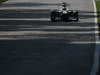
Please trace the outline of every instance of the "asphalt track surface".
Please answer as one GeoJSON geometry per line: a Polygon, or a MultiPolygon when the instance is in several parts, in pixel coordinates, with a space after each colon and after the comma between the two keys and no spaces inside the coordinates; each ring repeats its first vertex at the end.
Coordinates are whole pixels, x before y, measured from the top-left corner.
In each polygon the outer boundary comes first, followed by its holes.
{"type": "Polygon", "coordinates": [[[94,17],[95,19],[94,12],[93,4],[92,0],[75,0],[71,1],[73,10],[74,9],[78,9],[79,11],[80,21],[78,22],[56,22],[54,23],[50,22],[50,10],[51,10],[57,7],[57,4],[63,2],[63,0],[33,0],[8,0],[8,2],[3,3],[5,4],[0,4],[0,75],[90,75],[91,70],[93,65],[94,54],[95,50],[95,28],[94,17]]]}

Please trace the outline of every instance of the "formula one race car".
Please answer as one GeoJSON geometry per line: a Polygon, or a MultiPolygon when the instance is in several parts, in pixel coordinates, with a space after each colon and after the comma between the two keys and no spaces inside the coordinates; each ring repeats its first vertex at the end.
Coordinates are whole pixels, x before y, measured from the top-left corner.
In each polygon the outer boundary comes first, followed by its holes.
{"type": "Polygon", "coordinates": [[[70,8],[70,4],[65,2],[63,3],[62,3],[61,7],[62,5],[61,9],[56,9],[51,11],[51,21],[53,22],[62,21],[66,22],[71,21],[76,21],[76,23],[79,19],[78,12],[78,10],[70,10],[69,6],[70,8]]]}

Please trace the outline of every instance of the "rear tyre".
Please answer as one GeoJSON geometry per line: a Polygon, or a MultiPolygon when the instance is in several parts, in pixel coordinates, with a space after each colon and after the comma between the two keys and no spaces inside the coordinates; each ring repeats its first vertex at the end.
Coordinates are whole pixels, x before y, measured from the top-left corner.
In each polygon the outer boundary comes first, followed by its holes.
{"type": "Polygon", "coordinates": [[[56,16],[55,13],[57,12],[51,12],[51,22],[56,22],[56,16]]]}
{"type": "Polygon", "coordinates": [[[73,21],[78,22],[79,20],[78,12],[77,12],[74,14],[75,20],[73,21]]]}

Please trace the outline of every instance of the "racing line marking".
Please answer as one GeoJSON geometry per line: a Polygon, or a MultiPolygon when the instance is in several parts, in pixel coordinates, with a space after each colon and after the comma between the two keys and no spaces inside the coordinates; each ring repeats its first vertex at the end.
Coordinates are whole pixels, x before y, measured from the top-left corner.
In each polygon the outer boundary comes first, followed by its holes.
{"type": "MultiPolygon", "coordinates": [[[[99,52],[100,46],[99,37],[99,30],[95,30],[95,37],[96,43],[94,56],[93,67],[92,67],[90,75],[96,75],[98,71],[99,65],[99,52]],[[96,33],[97,31],[98,33],[96,33]]],[[[97,16],[97,14],[96,11],[97,13],[96,6],[95,0],[93,0],[94,11],[94,15],[97,16]]],[[[99,26],[98,25],[98,21],[96,16],[95,18],[95,27],[99,26]]]]}

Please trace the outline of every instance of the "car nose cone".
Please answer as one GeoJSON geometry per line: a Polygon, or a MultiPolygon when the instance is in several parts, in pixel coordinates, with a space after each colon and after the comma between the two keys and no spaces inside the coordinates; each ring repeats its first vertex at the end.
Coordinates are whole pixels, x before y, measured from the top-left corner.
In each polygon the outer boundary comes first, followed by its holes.
{"type": "Polygon", "coordinates": [[[63,14],[67,14],[67,11],[63,11],[63,14]]]}

